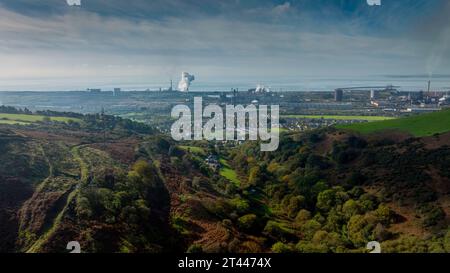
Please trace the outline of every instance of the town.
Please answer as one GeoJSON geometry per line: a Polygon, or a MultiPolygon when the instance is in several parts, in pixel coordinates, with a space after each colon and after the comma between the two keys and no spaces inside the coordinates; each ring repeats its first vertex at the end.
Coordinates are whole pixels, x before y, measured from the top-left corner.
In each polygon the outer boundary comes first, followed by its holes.
{"type": "Polygon", "coordinates": [[[273,91],[268,88],[259,86],[248,90],[238,90],[234,88],[226,91],[196,92],[197,91],[179,92],[171,88],[145,91],[123,90],[117,87],[112,90],[90,89],[83,91],[37,92],[0,92],[0,105],[7,105],[32,111],[55,111],[85,113],[98,113],[102,112],[150,124],[165,133],[169,133],[172,124],[171,111],[174,106],[181,104],[186,105],[193,109],[195,96],[201,96],[204,104],[215,104],[225,109],[225,105],[279,105],[280,113],[280,130],[301,131],[341,124],[357,123],[391,119],[418,113],[438,111],[450,106],[450,90],[433,90],[431,81],[423,83],[427,89],[423,90],[402,91],[397,85],[337,88],[332,91],[273,91]]]}

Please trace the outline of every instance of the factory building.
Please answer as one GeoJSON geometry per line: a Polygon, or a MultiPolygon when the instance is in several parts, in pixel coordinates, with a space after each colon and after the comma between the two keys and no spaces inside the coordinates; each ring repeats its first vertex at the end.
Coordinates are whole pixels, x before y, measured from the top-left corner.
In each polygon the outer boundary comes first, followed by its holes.
{"type": "Polygon", "coordinates": [[[335,92],[335,101],[338,102],[342,102],[343,100],[343,89],[336,89],[335,92]]]}
{"type": "Polygon", "coordinates": [[[101,93],[101,89],[87,89],[88,92],[93,93],[101,93]]]}

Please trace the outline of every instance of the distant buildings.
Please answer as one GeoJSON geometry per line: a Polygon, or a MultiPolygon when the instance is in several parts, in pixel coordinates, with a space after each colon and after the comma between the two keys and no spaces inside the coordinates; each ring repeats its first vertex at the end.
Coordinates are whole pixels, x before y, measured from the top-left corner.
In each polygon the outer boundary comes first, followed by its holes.
{"type": "Polygon", "coordinates": [[[101,93],[101,89],[87,89],[87,92],[94,93],[101,93]]]}
{"type": "Polygon", "coordinates": [[[343,89],[336,89],[335,92],[335,101],[338,102],[342,102],[343,100],[343,89]]]}
{"type": "Polygon", "coordinates": [[[113,91],[113,96],[119,96],[121,93],[121,88],[114,88],[113,91]]]}
{"type": "Polygon", "coordinates": [[[208,166],[216,171],[220,169],[221,166],[217,156],[215,155],[209,155],[205,160],[205,162],[208,166]]]}
{"type": "Polygon", "coordinates": [[[412,108],[407,108],[405,112],[417,113],[430,112],[440,111],[441,109],[442,108],[432,107],[414,107],[412,108]]]}

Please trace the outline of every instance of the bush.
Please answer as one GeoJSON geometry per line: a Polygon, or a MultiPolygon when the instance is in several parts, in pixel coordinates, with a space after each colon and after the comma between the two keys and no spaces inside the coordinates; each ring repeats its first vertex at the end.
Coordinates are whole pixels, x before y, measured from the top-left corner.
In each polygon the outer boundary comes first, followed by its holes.
{"type": "Polygon", "coordinates": [[[307,210],[303,209],[299,211],[295,219],[296,222],[299,223],[304,223],[306,221],[311,219],[311,213],[307,210]]]}
{"type": "Polygon", "coordinates": [[[257,186],[260,184],[261,180],[261,176],[262,176],[260,167],[259,166],[255,166],[250,169],[248,181],[248,186],[257,186]]]}
{"type": "Polygon", "coordinates": [[[335,204],[335,196],[336,194],[334,190],[332,189],[328,189],[318,194],[316,207],[321,210],[325,211],[329,211],[335,204]]]}
{"type": "Polygon", "coordinates": [[[383,204],[380,204],[375,212],[377,217],[380,222],[387,225],[391,223],[392,213],[392,212],[389,207],[383,204]]]}
{"type": "Polygon", "coordinates": [[[241,229],[249,231],[253,229],[257,220],[257,216],[254,214],[248,214],[243,216],[238,219],[238,224],[241,229]]]}
{"type": "Polygon", "coordinates": [[[305,198],[302,196],[293,196],[295,197],[291,197],[289,201],[289,205],[287,207],[287,213],[290,218],[292,218],[296,217],[299,211],[299,210],[303,208],[305,204],[305,198]]]}
{"type": "Polygon", "coordinates": [[[192,245],[188,248],[187,253],[203,253],[203,250],[202,246],[195,244],[192,245]]]}
{"type": "Polygon", "coordinates": [[[351,199],[347,201],[346,201],[343,206],[342,208],[342,212],[347,219],[351,219],[349,218],[357,214],[360,214],[361,210],[360,206],[358,202],[352,199],[351,199]]]}
{"type": "Polygon", "coordinates": [[[445,219],[445,212],[439,207],[435,207],[425,215],[425,219],[423,221],[423,225],[424,227],[428,227],[433,226],[437,224],[442,220],[445,219]]]}
{"type": "Polygon", "coordinates": [[[308,220],[301,228],[301,230],[303,234],[306,239],[311,239],[314,235],[316,232],[320,230],[322,226],[321,225],[318,221],[314,220],[308,220]]]}
{"type": "Polygon", "coordinates": [[[275,238],[278,238],[284,241],[284,240],[291,239],[295,237],[291,232],[291,231],[281,226],[282,225],[274,221],[268,221],[264,229],[264,232],[271,236],[275,238]]]}
{"type": "Polygon", "coordinates": [[[281,242],[278,242],[274,244],[271,249],[272,249],[272,252],[277,253],[289,253],[293,252],[293,247],[291,245],[285,244],[281,242]]]}
{"type": "Polygon", "coordinates": [[[366,245],[370,240],[370,236],[372,235],[372,231],[371,233],[373,227],[369,224],[363,216],[359,215],[356,215],[351,217],[347,225],[348,237],[351,242],[357,247],[362,247],[366,245]]]}
{"type": "Polygon", "coordinates": [[[237,197],[230,200],[230,203],[239,214],[244,214],[248,211],[250,207],[248,201],[238,197],[237,197]]]}

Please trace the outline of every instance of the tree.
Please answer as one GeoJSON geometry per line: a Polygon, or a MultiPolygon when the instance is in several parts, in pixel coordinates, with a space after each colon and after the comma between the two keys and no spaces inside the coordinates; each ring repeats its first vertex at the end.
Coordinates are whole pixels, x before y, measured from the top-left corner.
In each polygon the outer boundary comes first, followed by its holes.
{"type": "Polygon", "coordinates": [[[250,231],[254,227],[257,220],[257,216],[254,214],[248,214],[243,216],[238,219],[238,226],[244,230],[250,231]]]}
{"type": "Polygon", "coordinates": [[[391,220],[392,213],[390,209],[387,205],[381,204],[380,204],[375,212],[377,217],[380,222],[386,224],[386,225],[390,224],[391,220]]]}
{"type": "Polygon", "coordinates": [[[272,252],[277,253],[288,253],[293,252],[293,247],[287,244],[285,244],[281,242],[278,242],[274,244],[271,249],[272,249],[272,252]]]}
{"type": "Polygon", "coordinates": [[[163,152],[168,152],[169,148],[170,148],[170,144],[167,140],[162,137],[158,137],[156,141],[158,149],[163,152]]]}
{"type": "Polygon", "coordinates": [[[81,218],[89,219],[93,214],[90,204],[89,199],[85,197],[79,197],[77,200],[77,204],[76,209],[77,215],[81,218]]]}
{"type": "Polygon", "coordinates": [[[327,216],[325,228],[329,231],[333,231],[340,232],[342,228],[342,226],[345,222],[344,218],[341,212],[339,211],[335,208],[331,209],[327,216]]]}
{"type": "Polygon", "coordinates": [[[195,244],[193,244],[188,248],[187,253],[203,253],[203,249],[201,245],[195,244]]]}
{"type": "Polygon", "coordinates": [[[362,247],[370,241],[371,232],[373,227],[370,225],[368,223],[362,215],[355,215],[350,218],[350,219],[347,225],[348,237],[351,242],[357,247],[362,247]]]}
{"type": "Polygon", "coordinates": [[[151,189],[156,188],[159,184],[159,176],[154,168],[151,164],[144,160],[139,160],[133,165],[131,170],[128,174],[127,178],[128,182],[129,190],[133,190],[140,195],[141,199],[146,199],[148,195],[151,191],[151,189]]]}
{"type": "Polygon", "coordinates": [[[298,223],[300,224],[305,222],[310,219],[311,219],[311,213],[307,210],[303,209],[299,211],[295,219],[296,223],[298,223]]]}
{"type": "Polygon", "coordinates": [[[425,218],[423,222],[423,226],[427,227],[436,225],[439,222],[444,219],[445,219],[445,212],[439,207],[433,207],[427,214],[426,212],[425,218]]]}
{"type": "Polygon", "coordinates": [[[247,212],[249,210],[250,206],[247,200],[243,199],[239,197],[237,197],[230,200],[230,203],[238,213],[242,215],[243,214],[247,212]]]}
{"type": "Polygon", "coordinates": [[[307,239],[311,239],[317,231],[321,229],[321,224],[315,220],[308,220],[301,228],[301,230],[306,240],[307,239]]]}
{"type": "Polygon", "coordinates": [[[318,209],[325,211],[329,211],[335,204],[335,199],[336,193],[334,189],[329,189],[319,193],[319,194],[317,198],[317,203],[316,205],[318,209]]]}
{"type": "Polygon", "coordinates": [[[289,199],[289,204],[287,207],[287,213],[290,218],[292,218],[296,217],[300,209],[304,207],[305,203],[305,198],[302,196],[294,196],[289,199]]]}
{"type": "Polygon", "coordinates": [[[448,228],[444,238],[443,241],[445,242],[443,242],[445,250],[448,253],[450,253],[450,228],[448,228]]]}
{"type": "Polygon", "coordinates": [[[358,202],[352,199],[351,199],[347,201],[346,201],[343,206],[342,208],[342,212],[347,219],[351,219],[349,218],[357,214],[360,214],[361,210],[360,206],[358,202]]]}
{"type": "Polygon", "coordinates": [[[249,186],[256,186],[260,183],[261,177],[261,170],[259,166],[255,166],[250,169],[248,181],[249,186]]]}

